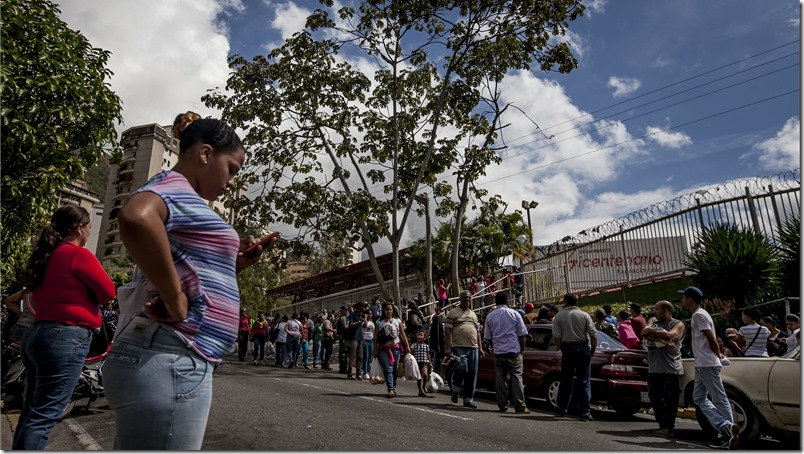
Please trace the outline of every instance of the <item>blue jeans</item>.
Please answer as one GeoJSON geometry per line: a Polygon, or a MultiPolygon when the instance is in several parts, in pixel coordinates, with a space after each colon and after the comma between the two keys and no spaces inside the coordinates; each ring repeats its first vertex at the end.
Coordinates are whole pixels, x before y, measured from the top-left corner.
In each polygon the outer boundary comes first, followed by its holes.
{"type": "Polygon", "coordinates": [[[693,395],[693,401],[695,405],[699,407],[713,427],[722,432],[723,429],[734,421],[731,407],[720,376],[721,367],[695,367],[695,371],[693,395]]]}
{"type": "Polygon", "coordinates": [[[299,347],[299,354],[302,358],[303,365],[306,366],[308,365],[309,341],[305,342],[300,342],[299,347]]]}
{"type": "Polygon", "coordinates": [[[12,450],[43,450],[47,444],[50,432],[59,420],[73,393],[79,378],[91,343],[92,333],[89,329],[50,321],[37,321],[24,333],[21,356],[27,375],[27,388],[12,445],[12,450]]]}
{"type": "Polygon", "coordinates": [[[286,347],[286,342],[282,342],[276,341],[275,344],[276,365],[281,367],[284,366],[286,356],[287,352],[286,347]]]}
{"type": "Polygon", "coordinates": [[[114,412],[116,420],[114,450],[199,450],[202,444],[212,399],[212,381],[213,365],[189,349],[187,345],[165,329],[158,323],[143,317],[135,317],[116,338],[103,368],[105,391],[108,404],[114,412]]]}
{"type": "Polygon", "coordinates": [[[287,340],[285,345],[289,359],[289,367],[295,367],[299,354],[299,350],[300,336],[296,337],[296,336],[287,335],[287,340]]]}
{"type": "Polygon", "coordinates": [[[468,403],[472,402],[476,386],[478,366],[478,349],[467,347],[452,347],[452,353],[456,360],[453,365],[452,386],[453,393],[461,393],[463,390],[463,402],[468,403]]]}
{"type": "Polygon", "coordinates": [[[389,349],[380,349],[378,352],[378,360],[383,370],[386,384],[388,392],[395,392],[396,388],[397,369],[399,364],[400,356],[400,349],[391,349],[390,351],[393,355],[394,361],[393,365],[390,364],[389,349]]]}
{"type": "Polygon", "coordinates": [[[313,367],[317,366],[319,363],[323,363],[323,353],[321,339],[313,340],[313,367]]]}
{"type": "Polygon", "coordinates": [[[370,365],[373,358],[373,339],[371,340],[363,340],[363,373],[368,374],[370,370],[370,365]]]}
{"type": "Polygon", "coordinates": [[[589,416],[591,413],[590,409],[591,391],[590,375],[591,353],[589,345],[582,343],[573,343],[569,344],[562,344],[561,377],[557,399],[557,413],[567,413],[571,401],[576,405],[580,416],[589,416]],[[575,378],[573,387],[573,375],[575,378]]]}

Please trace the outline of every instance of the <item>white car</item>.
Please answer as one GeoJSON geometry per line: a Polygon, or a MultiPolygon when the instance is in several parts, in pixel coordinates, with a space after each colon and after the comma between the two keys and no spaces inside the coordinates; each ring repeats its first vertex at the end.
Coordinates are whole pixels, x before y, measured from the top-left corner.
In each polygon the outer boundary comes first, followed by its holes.
{"type": "MultiPolygon", "coordinates": [[[[770,435],[783,438],[800,438],[801,424],[801,376],[800,347],[796,348],[781,357],[760,358],[756,357],[729,357],[730,364],[721,368],[721,377],[730,402],[735,420],[740,429],[740,442],[750,442],[761,435],[770,435]]],[[[693,407],[692,393],[694,382],[694,359],[682,359],[685,374],[681,377],[681,407],[693,407]]],[[[701,411],[696,408],[696,416],[702,430],[713,433],[713,429],[701,411]]]]}

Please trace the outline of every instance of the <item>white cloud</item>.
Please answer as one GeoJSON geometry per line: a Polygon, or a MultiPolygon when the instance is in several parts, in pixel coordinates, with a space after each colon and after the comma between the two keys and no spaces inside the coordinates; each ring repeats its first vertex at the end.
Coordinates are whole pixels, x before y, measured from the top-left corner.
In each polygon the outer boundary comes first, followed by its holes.
{"type": "Polygon", "coordinates": [[[671,62],[670,60],[665,58],[659,55],[651,66],[653,68],[663,68],[668,66],[671,62]]]}
{"type": "Polygon", "coordinates": [[[621,97],[629,94],[639,89],[641,85],[641,81],[634,78],[611,76],[609,79],[607,86],[615,89],[612,97],[621,97]]]}
{"type": "Polygon", "coordinates": [[[785,171],[801,167],[801,149],[800,126],[800,119],[796,117],[791,117],[785,124],[775,137],[756,144],[754,148],[762,152],[758,159],[761,166],[765,169],[772,171],[785,171]]]}
{"type": "Polygon", "coordinates": [[[584,2],[586,9],[584,13],[586,17],[591,17],[595,14],[601,14],[605,12],[605,7],[608,0],[589,0],[584,2]]]}
{"type": "Polygon", "coordinates": [[[648,126],[646,129],[647,139],[652,141],[664,147],[671,148],[680,148],[684,146],[692,144],[691,138],[685,133],[678,131],[663,131],[664,128],[653,126],[648,126]]]}
{"type": "Polygon", "coordinates": [[[283,41],[291,37],[296,33],[304,30],[307,18],[313,11],[300,7],[294,3],[290,2],[275,5],[275,18],[270,25],[280,32],[283,41]]]}
{"type": "Polygon", "coordinates": [[[229,71],[227,61],[230,46],[222,25],[217,20],[222,8],[230,8],[230,14],[237,14],[244,6],[238,1],[227,1],[224,6],[213,0],[140,0],[111,2],[81,1],[63,2],[60,6],[62,19],[74,30],[79,30],[93,45],[112,52],[107,66],[114,73],[109,82],[122,101],[124,125],[118,127],[118,132],[137,125],[151,123],[170,124],[178,112],[193,110],[204,116],[217,114],[204,106],[200,100],[209,88],[225,85],[229,71]]]}

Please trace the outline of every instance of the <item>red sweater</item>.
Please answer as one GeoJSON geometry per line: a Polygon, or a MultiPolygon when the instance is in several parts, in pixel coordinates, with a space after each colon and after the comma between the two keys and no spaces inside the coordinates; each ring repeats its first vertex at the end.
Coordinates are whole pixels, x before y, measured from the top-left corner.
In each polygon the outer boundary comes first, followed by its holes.
{"type": "Polygon", "coordinates": [[[37,308],[36,319],[61,322],[90,329],[98,329],[101,325],[101,316],[98,306],[107,303],[115,297],[115,286],[97,259],[88,249],[63,241],[54,251],[48,263],[43,281],[34,292],[33,297],[37,308]]]}

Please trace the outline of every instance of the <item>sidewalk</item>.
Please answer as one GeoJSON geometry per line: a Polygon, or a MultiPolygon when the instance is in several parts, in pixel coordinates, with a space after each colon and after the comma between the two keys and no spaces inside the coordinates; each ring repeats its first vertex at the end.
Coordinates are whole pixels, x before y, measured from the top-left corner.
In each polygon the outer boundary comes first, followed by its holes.
{"type": "MultiPolygon", "coordinates": [[[[47,445],[45,451],[77,451],[86,450],[80,443],[71,430],[69,425],[66,420],[57,424],[51,432],[47,445]]],[[[19,410],[9,410],[3,409],[0,424],[2,426],[0,434],[0,448],[4,451],[10,451],[12,446],[13,435],[19,416],[19,410]]]]}

